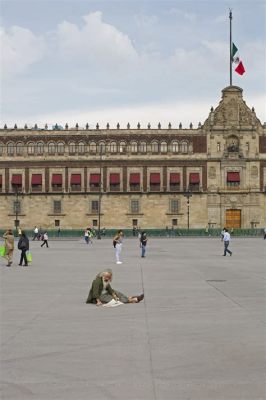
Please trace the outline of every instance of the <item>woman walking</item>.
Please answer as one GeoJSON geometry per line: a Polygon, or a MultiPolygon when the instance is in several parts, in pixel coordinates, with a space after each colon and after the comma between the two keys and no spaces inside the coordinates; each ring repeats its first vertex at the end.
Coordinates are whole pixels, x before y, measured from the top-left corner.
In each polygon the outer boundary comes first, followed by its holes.
{"type": "Polygon", "coordinates": [[[29,240],[27,236],[26,235],[25,230],[24,232],[22,229],[21,234],[18,244],[18,249],[21,250],[20,262],[19,264],[21,267],[24,259],[24,265],[22,266],[28,266],[27,257],[26,258],[26,253],[29,249],[29,240]]]}
{"type": "Polygon", "coordinates": [[[8,262],[6,266],[9,267],[10,267],[13,261],[14,242],[14,237],[13,233],[11,229],[7,230],[3,236],[3,237],[5,240],[5,258],[6,258],[8,262]]]}
{"type": "Polygon", "coordinates": [[[146,245],[148,240],[147,237],[146,232],[142,232],[141,234],[140,241],[141,253],[141,257],[143,258],[145,257],[146,249],[146,245]]]}
{"type": "Polygon", "coordinates": [[[123,232],[122,230],[118,230],[116,235],[114,236],[113,241],[113,245],[115,249],[116,264],[122,264],[122,261],[120,259],[121,252],[122,250],[123,232]]]}

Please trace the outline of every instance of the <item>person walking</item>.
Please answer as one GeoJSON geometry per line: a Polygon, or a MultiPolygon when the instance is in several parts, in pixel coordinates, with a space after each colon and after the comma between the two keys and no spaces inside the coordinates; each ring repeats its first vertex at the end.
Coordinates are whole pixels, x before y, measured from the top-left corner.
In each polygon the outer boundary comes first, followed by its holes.
{"type": "Polygon", "coordinates": [[[116,234],[113,239],[113,245],[115,249],[116,264],[122,264],[122,262],[120,259],[120,257],[122,249],[123,236],[123,232],[122,230],[118,230],[116,234]]]}
{"type": "Polygon", "coordinates": [[[45,243],[47,248],[49,247],[48,244],[48,235],[46,230],[43,235],[43,243],[41,245],[42,248],[44,245],[45,243]]]}
{"type": "Polygon", "coordinates": [[[23,266],[28,266],[27,257],[26,258],[26,253],[29,249],[29,240],[24,230],[23,231],[22,229],[21,234],[18,244],[18,249],[21,250],[21,253],[19,265],[22,266],[23,260],[24,260],[24,264],[23,266]]]}
{"type": "Polygon", "coordinates": [[[264,241],[266,238],[266,228],[264,228],[264,241]]]}
{"type": "Polygon", "coordinates": [[[93,244],[92,239],[94,235],[92,228],[88,228],[88,244],[91,243],[89,244],[93,244]]]}
{"type": "Polygon", "coordinates": [[[37,227],[38,226],[35,226],[34,231],[33,241],[36,241],[34,240],[39,237],[38,236],[39,231],[37,227]]]}
{"type": "Polygon", "coordinates": [[[224,246],[224,252],[223,256],[226,256],[226,253],[229,253],[231,257],[232,255],[232,250],[231,252],[228,248],[230,241],[231,237],[229,231],[228,233],[228,229],[224,229],[224,234],[223,238],[224,246]]]}
{"type": "Polygon", "coordinates": [[[11,228],[4,233],[3,237],[5,240],[5,259],[6,257],[8,264],[5,266],[10,267],[13,261],[14,242],[14,236],[11,228]]]}
{"type": "Polygon", "coordinates": [[[86,244],[89,244],[89,228],[86,228],[84,232],[84,239],[86,244]]]}
{"type": "Polygon", "coordinates": [[[140,241],[141,253],[141,257],[143,258],[145,257],[146,249],[147,241],[148,241],[147,237],[146,232],[143,231],[141,234],[140,241]]]}

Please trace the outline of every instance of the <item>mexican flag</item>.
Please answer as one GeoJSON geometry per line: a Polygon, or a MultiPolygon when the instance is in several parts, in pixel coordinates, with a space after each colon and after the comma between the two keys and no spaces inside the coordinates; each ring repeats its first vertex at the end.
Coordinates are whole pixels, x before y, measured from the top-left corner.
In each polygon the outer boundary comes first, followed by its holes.
{"type": "Polygon", "coordinates": [[[236,63],[237,65],[235,69],[235,70],[239,75],[243,75],[245,73],[245,69],[243,64],[239,56],[238,49],[234,43],[232,43],[232,62],[236,63]]]}

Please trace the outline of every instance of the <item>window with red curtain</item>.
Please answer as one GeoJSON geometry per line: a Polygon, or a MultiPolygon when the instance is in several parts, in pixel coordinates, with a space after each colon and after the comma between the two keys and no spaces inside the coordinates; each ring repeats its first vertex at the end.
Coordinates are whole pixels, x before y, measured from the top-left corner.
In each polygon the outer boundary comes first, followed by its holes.
{"type": "Polygon", "coordinates": [[[130,184],[137,185],[141,184],[140,183],[140,173],[130,173],[130,184]]]}
{"type": "Polygon", "coordinates": [[[62,174],[53,174],[52,177],[52,185],[62,185],[62,174]]]}
{"type": "Polygon", "coordinates": [[[198,173],[190,173],[189,176],[189,183],[192,184],[199,184],[200,182],[200,174],[198,173]]]}
{"type": "Polygon", "coordinates": [[[81,174],[71,174],[71,178],[70,183],[72,185],[81,185],[81,174]]]}
{"type": "Polygon", "coordinates": [[[100,184],[101,176],[99,173],[93,173],[95,174],[90,174],[90,184],[100,184]]]}
{"type": "Polygon", "coordinates": [[[180,184],[180,173],[170,173],[170,184],[180,184]]]}
{"type": "Polygon", "coordinates": [[[16,174],[12,175],[12,178],[11,183],[14,185],[22,185],[22,175],[20,174],[16,174]]]}
{"type": "Polygon", "coordinates": [[[34,185],[42,185],[42,174],[32,174],[31,184],[34,185]]]}
{"type": "Polygon", "coordinates": [[[150,176],[150,184],[160,184],[160,173],[151,173],[150,176]]]}
{"type": "Polygon", "coordinates": [[[120,174],[118,173],[111,173],[110,176],[110,184],[112,185],[116,185],[120,184],[120,174]]]}
{"type": "Polygon", "coordinates": [[[227,172],[227,182],[240,182],[240,176],[239,172],[227,172]]]}
{"type": "Polygon", "coordinates": [[[0,186],[2,186],[2,175],[0,175],[0,186]]]}

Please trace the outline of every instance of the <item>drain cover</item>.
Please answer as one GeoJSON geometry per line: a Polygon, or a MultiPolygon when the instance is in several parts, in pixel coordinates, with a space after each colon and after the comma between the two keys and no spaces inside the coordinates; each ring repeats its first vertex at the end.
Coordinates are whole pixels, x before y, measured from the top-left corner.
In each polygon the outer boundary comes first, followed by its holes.
{"type": "Polygon", "coordinates": [[[206,280],[206,282],[226,282],[226,280],[212,279],[214,280],[206,280]]]}

